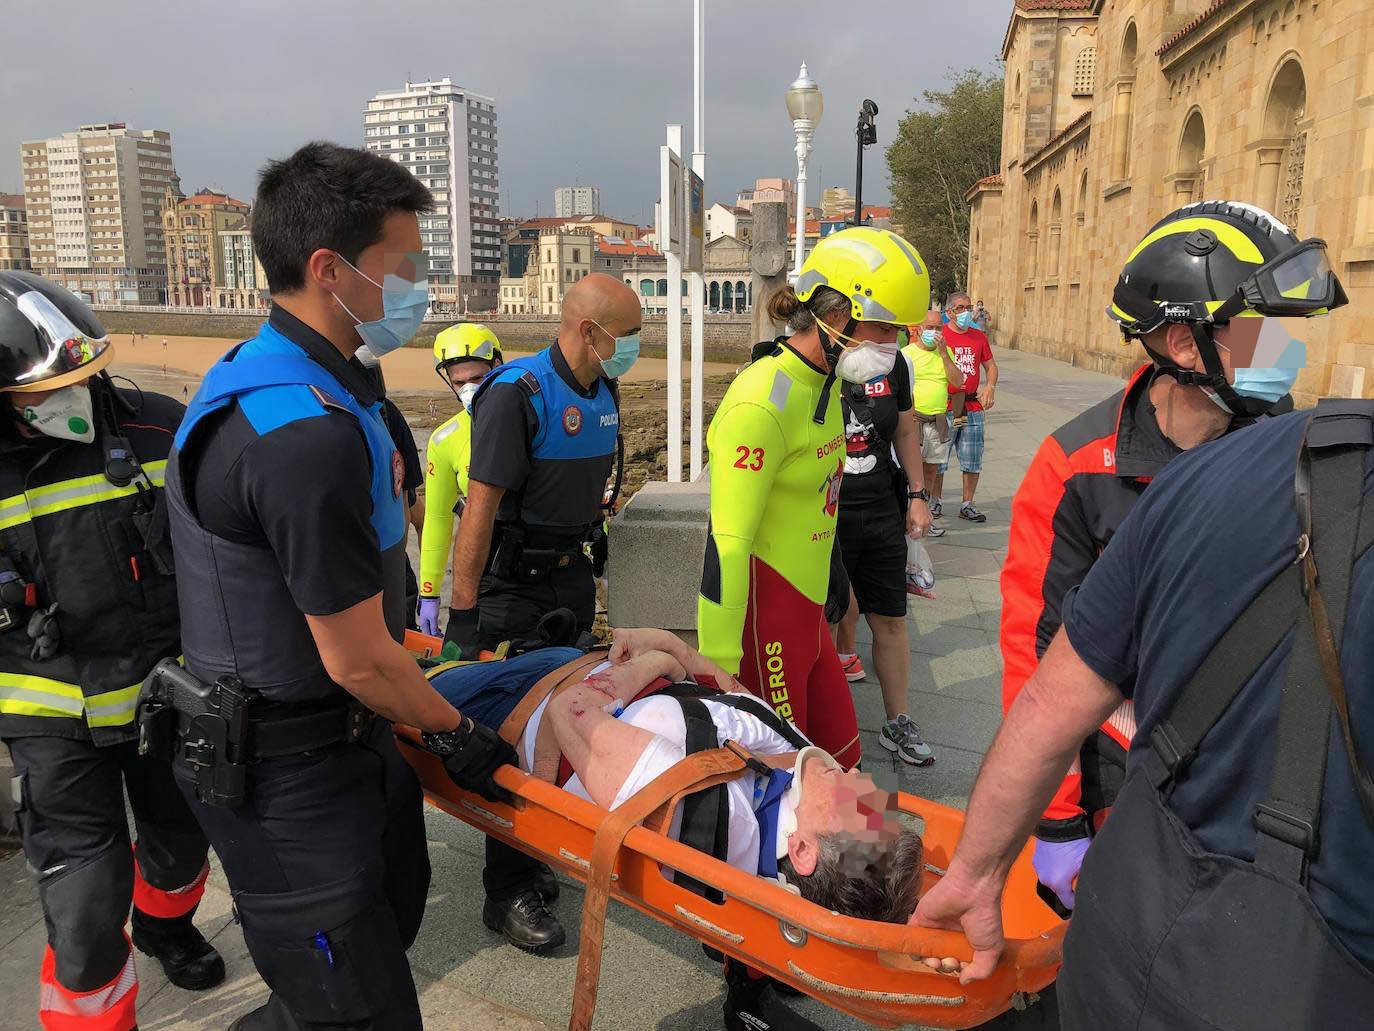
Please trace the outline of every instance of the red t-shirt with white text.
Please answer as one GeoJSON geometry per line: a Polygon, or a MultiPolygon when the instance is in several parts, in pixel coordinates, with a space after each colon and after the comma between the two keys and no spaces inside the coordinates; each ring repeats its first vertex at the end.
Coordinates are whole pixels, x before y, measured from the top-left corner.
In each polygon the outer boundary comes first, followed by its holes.
{"type": "Polygon", "coordinates": [[[980,383],[982,365],[992,359],[990,344],[985,334],[972,326],[962,333],[945,325],[942,329],[943,338],[950,351],[955,363],[964,375],[962,388],[952,386],[948,388],[951,395],[957,394],[961,388],[965,394],[965,411],[981,411],[982,407],[976,398],[980,383]]]}

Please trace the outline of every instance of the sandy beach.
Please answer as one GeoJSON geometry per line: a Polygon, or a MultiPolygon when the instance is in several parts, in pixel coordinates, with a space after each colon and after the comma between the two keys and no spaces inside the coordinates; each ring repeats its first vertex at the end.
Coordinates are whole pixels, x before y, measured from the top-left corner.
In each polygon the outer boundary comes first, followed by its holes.
{"type": "MultiPolygon", "coordinates": [[[[170,336],[139,337],[136,342],[126,333],[116,333],[111,335],[116,354],[111,371],[134,378],[149,371],[161,372],[165,365],[165,377],[170,381],[183,379],[197,382],[222,354],[239,341],[234,339],[170,336]]],[[[446,392],[434,372],[432,352],[426,348],[405,348],[385,356],[382,361],[389,391],[426,391],[446,392]]],[[[640,359],[623,379],[627,383],[664,382],[667,374],[667,359],[645,357],[640,359]]],[[[728,374],[734,371],[734,366],[721,363],[705,363],[706,376],[728,374]]],[[[527,352],[507,351],[504,356],[509,359],[527,352]]],[[[684,383],[688,368],[684,355],[684,383]]]]}

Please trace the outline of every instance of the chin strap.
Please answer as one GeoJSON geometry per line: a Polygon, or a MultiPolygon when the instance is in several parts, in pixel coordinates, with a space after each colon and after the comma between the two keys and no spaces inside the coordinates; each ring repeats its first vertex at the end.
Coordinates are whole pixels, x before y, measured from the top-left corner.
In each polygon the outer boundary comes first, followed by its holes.
{"type": "MultiPolygon", "coordinates": [[[[837,376],[836,369],[843,348],[838,343],[834,343],[826,332],[824,322],[817,318],[817,330],[823,352],[829,364],[829,371],[823,384],[817,406],[813,415],[813,421],[819,425],[824,424],[831,392],[837,376]]],[[[846,337],[851,337],[858,323],[851,315],[842,333],[846,337]]]]}
{"type": "Polygon", "coordinates": [[[1263,399],[1247,397],[1237,393],[1226,377],[1214,337],[1213,323],[1193,322],[1188,325],[1205,367],[1205,371],[1185,369],[1141,342],[1157,367],[1159,374],[1170,375],[1182,386],[1197,386],[1215,393],[1233,415],[1246,418],[1255,418],[1269,411],[1272,405],[1263,399]]]}

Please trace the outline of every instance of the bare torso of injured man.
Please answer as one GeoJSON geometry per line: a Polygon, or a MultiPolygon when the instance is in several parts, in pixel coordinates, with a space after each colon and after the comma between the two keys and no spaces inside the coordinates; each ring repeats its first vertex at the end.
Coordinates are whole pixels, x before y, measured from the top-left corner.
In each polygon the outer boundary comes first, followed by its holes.
{"type": "Polygon", "coordinates": [[[664,630],[618,630],[607,661],[588,665],[576,648],[544,648],[502,661],[438,666],[427,673],[435,688],[463,713],[508,735],[516,746],[521,768],[603,808],[614,809],[688,753],[733,742],[758,757],[797,753],[789,771],[750,766],[726,784],[725,832],[706,844],[683,830],[685,800],[677,806],[667,833],[740,869],[778,880],[808,900],[848,916],[899,923],[907,919],[916,903],[922,857],[920,837],[898,825],[889,797],[867,775],[842,771],[833,759],[717,667],[664,630]],[[542,696],[559,679],[569,680],[564,689],[542,696]],[[542,681],[541,698],[526,700],[542,681]]]}

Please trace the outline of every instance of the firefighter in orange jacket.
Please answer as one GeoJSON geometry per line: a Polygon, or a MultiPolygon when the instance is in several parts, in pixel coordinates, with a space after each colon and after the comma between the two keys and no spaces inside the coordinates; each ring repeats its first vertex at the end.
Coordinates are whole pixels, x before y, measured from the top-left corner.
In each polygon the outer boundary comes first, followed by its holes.
{"type": "MultiPolygon", "coordinates": [[[[1150,361],[1135,371],[1124,389],[1066,423],[1043,441],[1014,497],[1007,558],[1001,576],[1002,607],[1003,707],[1006,712],[1059,628],[1063,598],[1081,582],[1153,477],[1175,456],[1267,415],[1292,409],[1289,391],[1299,369],[1284,356],[1284,340],[1228,331],[1229,347],[1214,338],[1218,327],[1279,323],[1219,309],[1241,284],[1272,261],[1303,246],[1287,227],[1263,210],[1239,203],[1203,202],[1174,211],[1154,226],[1128,257],[1108,311],[1127,341],[1142,343],[1150,361]]],[[[1034,865],[1047,900],[1066,913],[1073,909],[1075,880],[1093,835],[1101,826],[1124,781],[1125,758],[1137,725],[1129,695],[1125,703],[1087,740],[1036,829],[1034,865]]]]}

